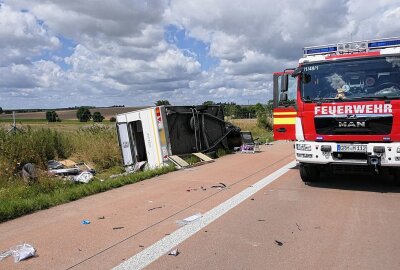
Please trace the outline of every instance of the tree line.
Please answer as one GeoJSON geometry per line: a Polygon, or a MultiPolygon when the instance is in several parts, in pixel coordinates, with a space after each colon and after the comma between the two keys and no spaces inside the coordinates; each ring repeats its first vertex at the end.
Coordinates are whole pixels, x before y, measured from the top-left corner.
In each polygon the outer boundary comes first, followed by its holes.
{"type": "MultiPolygon", "coordinates": [[[[94,112],[92,115],[89,109],[89,107],[79,107],[76,114],[77,118],[80,122],[87,122],[92,119],[94,123],[95,122],[101,122],[104,120],[104,116],[99,112],[94,112]]],[[[60,122],[61,120],[55,110],[51,110],[53,111],[47,111],[46,114],[46,120],[49,122],[60,122]]],[[[111,117],[109,121],[114,122],[116,121],[115,117],[111,117]]]]}

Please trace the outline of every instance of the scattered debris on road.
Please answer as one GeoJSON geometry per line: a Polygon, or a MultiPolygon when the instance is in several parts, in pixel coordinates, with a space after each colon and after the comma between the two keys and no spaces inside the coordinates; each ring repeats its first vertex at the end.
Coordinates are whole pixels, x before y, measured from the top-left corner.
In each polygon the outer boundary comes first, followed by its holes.
{"type": "Polygon", "coordinates": [[[320,229],[321,227],[322,226],[318,226],[314,227],[314,229],[320,229]]]}
{"type": "Polygon", "coordinates": [[[252,198],[250,199],[253,201],[256,199],[252,198]]]}
{"type": "Polygon", "coordinates": [[[180,225],[186,225],[195,221],[201,218],[202,216],[203,215],[200,212],[193,215],[182,220],[177,220],[176,223],[180,225]]]}
{"type": "Polygon", "coordinates": [[[160,206],[156,207],[148,209],[148,211],[152,211],[158,209],[163,208],[163,206],[160,206]]]}
{"type": "Polygon", "coordinates": [[[181,253],[177,250],[179,249],[175,249],[171,251],[168,253],[168,255],[177,256],[181,253]]]}
{"type": "Polygon", "coordinates": [[[210,187],[213,188],[217,188],[222,189],[226,188],[226,185],[224,183],[220,182],[219,185],[214,185],[210,187]]]}
{"type": "MultiPolygon", "coordinates": [[[[193,188],[189,187],[186,191],[188,192],[195,191],[199,190],[199,188],[193,188]]],[[[203,186],[200,187],[201,190],[205,191],[208,189],[203,186]]],[[[221,187],[223,186],[219,186],[217,187],[221,187]]]]}
{"type": "Polygon", "coordinates": [[[12,255],[15,263],[26,259],[35,256],[36,251],[32,245],[25,243],[23,244],[17,245],[4,252],[0,254],[0,261],[12,255]]]}
{"type": "Polygon", "coordinates": [[[242,145],[240,147],[240,152],[243,153],[254,153],[259,152],[261,151],[259,145],[258,138],[254,139],[253,138],[252,133],[249,131],[241,131],[240,133],[242,141],[242,145]]]}
{"type": "Polygon", "coordinates": [[[98,217],[98,219],[105,219],[105,216],[100,216],[102,217],[98,217]]]}
{"type": "Polygon", "coordinates": [[[283,244],[283,242],[276,240],[275,239],[275,244],[279,245],[277,246],[282,246],[283,244]]]}
{"type": "Polygon", "coordinates": [[[139,245],[140,248],[144,248],[144,246],[143,245],[139,245]]]}
{"type": "Polygon", "coordinates": [[[81,224],[86,225],[90,224],[90,220],[86,219],[85,219],[83,220],[82,220],[81,224]]]}
{"type": "Polygon", "coordinates": [[[297,222],[296,225],[299,231],[302,231],[301,228],[297,222]]]}
{"type": "Polygon", "coordinates": [[[258,219],[258,221],[263,222],[267,220],[264,219],[258,219]]]}
{"type": "Polygon", "coordinates": [[[113,227],[113,230],[117,230],[125,228],[122,226],[118,226],[120,227],[113,227]]]}

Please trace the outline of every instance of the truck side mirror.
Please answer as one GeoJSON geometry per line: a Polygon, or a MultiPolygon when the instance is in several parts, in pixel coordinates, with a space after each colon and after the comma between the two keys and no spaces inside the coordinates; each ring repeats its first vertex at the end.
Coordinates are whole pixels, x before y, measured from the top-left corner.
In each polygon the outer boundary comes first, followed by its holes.
{"type": "Polygon", "coordinates": [[[289,75],[285,74],[281,76],[281,92],[287,92],[288,90],[288,76],[289,75]]]}

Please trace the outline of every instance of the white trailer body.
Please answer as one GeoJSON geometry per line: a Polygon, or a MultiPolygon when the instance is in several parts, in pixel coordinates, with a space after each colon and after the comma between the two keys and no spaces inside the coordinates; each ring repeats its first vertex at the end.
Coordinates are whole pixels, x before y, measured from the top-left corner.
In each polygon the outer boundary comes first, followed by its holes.
{"type": "Polygon", "coordinates": [[[158,106],[117,115],[117,119],[116,123],[121,151],[123,159],[123,163],[127,171],[132,170],[137,162],[146,161],[149,169],[160,167],[167,163],[169,155],[180,155],[209,150],[219,147],[228,148],[227,144],[226,131],[223,112],[221,106],[158,106]]]}

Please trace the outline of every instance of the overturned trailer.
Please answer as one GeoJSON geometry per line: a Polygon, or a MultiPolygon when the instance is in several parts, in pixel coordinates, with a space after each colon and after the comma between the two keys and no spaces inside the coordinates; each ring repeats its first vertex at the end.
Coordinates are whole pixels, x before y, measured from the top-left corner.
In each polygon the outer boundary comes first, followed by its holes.
{"type": "Polygon", "coordinates": [[[117,115],[117,125],[118,137],[123,159],[123,163],[127,171],[131,171],[140,163],[147,162],[147,168],[153,168],[160,167],[169,162],[169,156],[184,155],[199,152],[205,153],[213,151],[219,148],[227,149],[235,145],[235,141],[240,134],[240,129],[228,124],[224,120],[224,115],[222,106],[216,105],[204,105],[200,106],[159,106],[117,115]]]}

